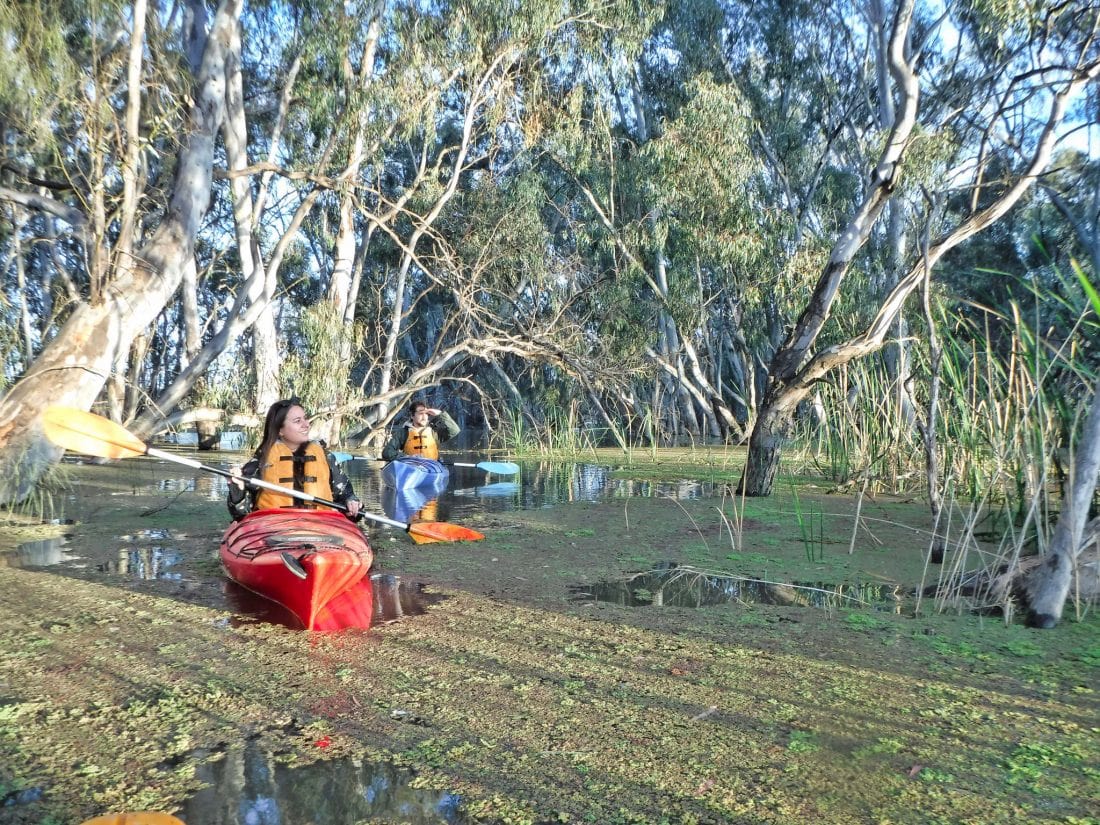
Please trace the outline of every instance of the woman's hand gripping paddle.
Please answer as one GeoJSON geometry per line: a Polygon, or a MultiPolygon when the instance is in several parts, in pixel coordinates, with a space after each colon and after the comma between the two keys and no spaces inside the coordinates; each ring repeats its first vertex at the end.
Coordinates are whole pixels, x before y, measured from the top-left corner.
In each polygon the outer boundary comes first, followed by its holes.
{"type": "MultiPolygon", "coordinates": [[[[297,499],[322,505],[347,513],[347,507],[342,504],[258,479],[245,478],[194,460],[150,447],[122,426],[103,417],[79,409],[60,406],[49,406],[43,414],[43,427],[47,438],[55,444],[73,452],[111,459],[131,458],[146,455],[218,475],[231,480],[239,480],[251,487],[266,489],[287,495],[297,499]]],[[[474,530],[445,522],[429,522],[405,523],[360,510],[360,515],[370,520],[405,530],[416,543],[471,541],[483,539],[484,535],[474,530]]]]}

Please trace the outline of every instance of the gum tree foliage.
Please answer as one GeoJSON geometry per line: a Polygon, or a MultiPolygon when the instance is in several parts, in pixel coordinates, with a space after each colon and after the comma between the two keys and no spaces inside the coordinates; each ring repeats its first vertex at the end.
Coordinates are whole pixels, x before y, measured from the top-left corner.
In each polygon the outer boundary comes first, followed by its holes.
{"type": "Polygon", "coordinates": [[[603,377],[592,389],[601,394],[617,419],[635,424],[646,419],[661,435],[688,432],[708,436],[737,431],[747,416],[744,355],[735,348],[727,319],[738,313],[742,287],[767,254],[770,217],[751,210],[751,179],[757,166],[749,147],[749,122],[738,94],[720,77],[717,45],[721,18],[713,3],[689,3],[666,7],[638,49],[605,48],[587,64],[563,66],[556,99],[539,135],[539,169],[552,186],[553,234],[557,247],[576,261],[571,277],[583,288],[586,329],[613,364],[626,362],[634,368],[615,382],[603,377]]]}
{"type": "Polygon", "coordinates": [[[189,20],[215,21],[215,6],[152,4],[135,53],[134,5],[55,3],[36,16],[5,5],[0,25],[20,48],[4,63],[0,262],[4,262],[6,380],[18,380],[0,403],[0,427],[26,426],[47,397],[102,407],[151,431],[156,418],[233,386],[252,408],[289,387],[279,365],[293,354],[296,384],[346,371],[355,386],[317,380],[316,407],[363,423],[354,441],[371,438],[409,394],[441,386],[498,413],[511,408],[545,425],[545,410],[567,406],[619,439],[751,435],[746,491],[766,495],[797,408],[818,382],[891,341],[923,272],[988,227],[1004,228],[1002,249],[1022,249],[1011,210],[1050,161],[1050,128],[1096,71],[1090,10],[1077,4],[949,3],[946,7],[900,2],[694,2],[251,3],[241,12],[239,64],[216,77],[229,118],[206,123],[212,183],[191,191],[189,219],[172,263],[153,262],[145,247],[168,226],[190,140],[200,49],[189,20]],[[135,324],[57,362],[40,360],[67,318],[114,300],[135,324]],[[341,321],[318,325],[302,311],[324,301],[341,321]],[[127,78],[137,54],[141,80],[137,106],[127,78]]]}

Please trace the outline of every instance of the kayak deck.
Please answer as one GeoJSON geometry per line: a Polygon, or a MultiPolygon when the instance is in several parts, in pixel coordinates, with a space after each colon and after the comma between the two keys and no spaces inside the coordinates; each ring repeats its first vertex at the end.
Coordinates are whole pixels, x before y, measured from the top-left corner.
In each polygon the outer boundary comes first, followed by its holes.
{"type": "Polygon", "coordinates": [[[373,554],[366,537],[354,523],[338,511],[298,508],[282,508],[253,512],[229,526],[224,535],[219,551],[222,564],[228,576],[240,585],[285,607],[299,618],[306,630],[322,629],[316,625],[325,607],[336,598],[356,585],[366,576],[373,560],[373,554]]]}

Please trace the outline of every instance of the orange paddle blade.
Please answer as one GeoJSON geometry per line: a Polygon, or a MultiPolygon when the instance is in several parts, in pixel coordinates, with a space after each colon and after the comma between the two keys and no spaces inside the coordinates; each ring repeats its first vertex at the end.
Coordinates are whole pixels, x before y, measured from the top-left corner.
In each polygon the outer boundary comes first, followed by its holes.
{"type": "Polygon", "coordinates": [[[485,538],[482,533],[462,526],[444,522],[417,522],[409,525],[408,532],[413,541],[419,544],[437,542],[476,541],[485,538]]]}
{"type": "Polygon", "coordinates": [[[45,410],[42,417],[44,431],[48,439],[57,445],[77,453],[113,459],[141,456],[146,453],[146,445],[123,427],[101,416],[75,408],[53,405],[45,410]]]}

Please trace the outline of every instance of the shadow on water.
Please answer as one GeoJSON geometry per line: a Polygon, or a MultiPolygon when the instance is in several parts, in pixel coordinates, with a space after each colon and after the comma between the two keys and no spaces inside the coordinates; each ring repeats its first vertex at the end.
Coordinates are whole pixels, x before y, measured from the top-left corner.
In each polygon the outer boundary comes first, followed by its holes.
{"type": "Polygon", "coordinates": [[[467,822],[459,810],[460,798],[454,794],[408,787],[415,773],[386,763],[364,764],[357,760],[323,760],[308,766],[292,767],[279,763],[273,753],[263,751],[252,741],[243,747],[220,754],[194,752],[188,761],[196,763],[195,777],[208,785],[189,799],[176,815],[189,825],[281,825],[285,823],[311,823],[315,825],[349,825],[356,822],[395,821],[415,825],[467,822]]]}
{"type": "Polygon", "coordinates": [[[736,603],[820,607],[874,608],[901,614],[905,596],[900,586],[874,583],[844,584],[802,583],[781,583],[749,578],[711,574],[696,569],[667,562],[647,571],[638,572],[623,580],[574,586],[569,589],[574,600],[603,602],[632,607],[700,607],[736,603]]]}

